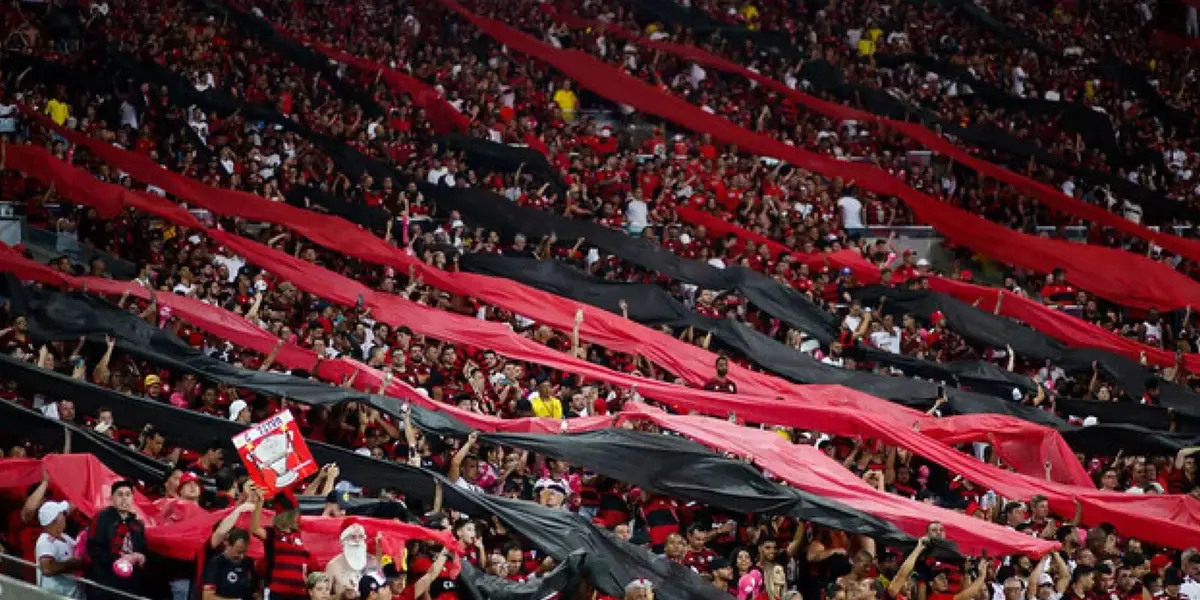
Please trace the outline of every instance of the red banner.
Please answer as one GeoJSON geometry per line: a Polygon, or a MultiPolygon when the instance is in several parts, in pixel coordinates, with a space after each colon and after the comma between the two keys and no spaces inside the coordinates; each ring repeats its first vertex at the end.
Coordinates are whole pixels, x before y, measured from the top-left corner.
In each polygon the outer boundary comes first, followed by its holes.
{"type": "MultiPolygon", "coordinates": [[[[112,484],[122,479],[92,455],[73,454],[69,455],[50,455],[40,460],[24,459],[0,459],[0,490],[23,495],[27,487],[40,482],[44,473],[48,474],[55,497],[69,501],[72,507],[91,517],[110,505],[109,497],[112,484]]],[[[203,556],[203,551],[216,523],[223,519],[233,508],[211,513],[195,504],[172,499],[152,500],[136,492],[134,511],[145,524],[147,541],[152,551],[166,558],[190,560],[203,556]]],[[[339,534],[351,520],[364,526],[371,540],[379,532],[390,547],[402,546],[410,539],[432,540],[460,554],[463,549],[448,531],[434,531],[399,521],[361,517],[338,518],[318,517],[301,517],[301,530],[304,547],[310,551],[321,566],[342,552],[339,534]]],[[[251,541],[250,556],[257,558],[263,557],[263,546],[257,539],[251,541]]],[[[241,516],[238,526],[248,528],[250,514],[241,516]]]]}
{"type": "MultiPolygon", "coordinates": [[[[986,547],[993,542],[1020,543],[989,529],[985,523],[963,515],[954,516],[920,503],[916,506],[895,500],[893,494],[877,493],[814,447],[790,445],[773,433],[739,427],[718,419],[674,416],[642,406],[630,406],[622,416],[623,420],[644,418],[712,447],[752,458],[756,464],[793,485],[845,503],[895,523],[910,534],[921,535],[930,520],[939,520],[956,533],[953,539],[965,549],[986,547]]],[[[970,472],[966,479],[1009,498],[1026,500],[1038,494],[1045,495],[1056,515],[1073,515],[1075,499],[1081,503],[1084,524],[1112,523],[1119,531],[1133,532],[1144,542],[1174,548],[1190,545],[1180,537],[1191,539],[1200,534],[1200,503],[1185,495],[1158,496],[1099,491],[1090,486],[1084,487],[1061,486],[1036,478],[1009,472],[943,446],[937,457],[926,457],[956,473],[970,472]]],[[[1027,538],[1026,552],[1037,555],[1049,549],[1033,538],[1027,538]]],[[[893,431],[892,438],[905,435],[904,431],[893,431]]]]}

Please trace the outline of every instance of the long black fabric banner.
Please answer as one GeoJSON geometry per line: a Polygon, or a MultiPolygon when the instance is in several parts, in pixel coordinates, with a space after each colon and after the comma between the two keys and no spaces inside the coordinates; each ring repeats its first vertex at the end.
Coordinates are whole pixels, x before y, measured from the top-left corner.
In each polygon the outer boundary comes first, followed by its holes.
{"type": "MultiPolygon", "coordinates": [[[[19,438],[4,441],[19,442],[30,442],[41,445],[47,452],[62,452],[68,430],[70,434],[70,447],[72,452],[94,454],[115,472],[125,477],[148,483],[160,483],[167,475],[165,465],[156,462],[116,442],[85,428],[62,422],[47,416],[36,410],[31,410],[8,401],[0,401],[0,416],[7,431],[19,432],[19,438]]],[[[0,356],[0,366],[6,367],[14,361],[6,356],[0,356]]]]}
{"type": "Polygon", "coordinates": [[[648,284],[614,283],[581,272],[558,261],[481,255],[463,255],[458,265],[465,271],[510,279],[531,287],[583,302],[619,314],[619,302],[626,301],[629,319],[648,326],[669,325],[680,331],[689,327],[713,334],[714,346],[735,350],[762,368],[796,383],[841,385],[916,408],[928,406],[937,398],[938,382],[955,382],[974,390],[947,389],[950,408],[959,414],[984,413],[1008,414],[1056,428],[1066,425],[1051,414],[1038,410],[1029,410],[1001,399],[1011,398],[1013,388],[1032,389],[1030,380],[983,363],[938,363],[905,357],[865,347],[851,348],[848,353],[878,364],[895,367],[910,375],[932,380],[927,381],[848,370],[823,363],[760,332],[731,320],[707,317],[691,311],[660,287],[648,284]]]}
{"type": "Polygon", "coordinates": [[[488,169],[511,172],[521,171],[535,176],[539,180],[549,184],[563,197],[569,189],[557,171],[540,152],[528,147],[518,147],[459,134],[449,134],[435,137],[436,142],[450,149],[464,152],[471,164],[488,169]]]}
{"type": "Polygon", "coordinates": [[[837,325],[832,316],[822,310],[797,291],[744,267],[736,266],[719,269],[704,262],[682,258],[653,244],[591,221],[578,220],[523,207],[485,191],[469,188],[442,188],[435,198],[440,207],[458,211],[467,219],[482,223],[506,236],[522,233],[534,239],[544,236],[556,235],[558,239],[570,241],[582,238],[605,253],[612,254],[632,264],[706,289],[735,291],[748,299],[755,307],[827,344],[833,340],[837,325]]]}
{"type": "MultiPolygon", "coordinates": [[[[853,297],[866,303],[875,304],[885,296],[884,311],[897,317],[909,312],[922,320],[937,310],[945,315],[950,328],[972,342],[995,347],[1011,346],[1017,355],[1051,361],[1068,372],[1090,376],[1093,363],[1097,364],[1105,375],[1120,382],[1135,402],[1144,394],[1146,382],[1156,377],[1149,370],[1133,361],[1110,352],[1088,348],[1071,348],[1041,333],[1005,318],[981,310],[947,295],[933,292],[896,290],[882,286],[872,286],[853,291],[853,297]]],[[[1133,402],[1100,403],[1062,398],[1058,400],[1058,407],[1065,412],[1082,416],[1094,414],[1102,423],[1122,423],[1164,431],[1170,428],[1171,418],[1166,408],[1174,409],[1176,423],[1182,431],[1200,432],[1200,396],[1182,386],[1161,382],[1161,407],[1144,406],[1133,402]]]]}

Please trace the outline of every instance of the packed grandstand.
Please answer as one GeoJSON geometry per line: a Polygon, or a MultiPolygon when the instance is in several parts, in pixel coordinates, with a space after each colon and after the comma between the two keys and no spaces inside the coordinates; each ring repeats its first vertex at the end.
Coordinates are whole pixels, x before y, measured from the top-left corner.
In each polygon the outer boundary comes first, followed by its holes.
{"type": "Polygon", "coordinates": [[[72,598],[385,600],[399,598],[854,600],[1200,600],[1200,338],[1192,308],[1200,305],[1200,87],[1192,48],[1200,27],[1190,1],[924,1],[669,0],[342,2],[247,0],[14,0],[0,7],[6,37],[0,55],[0,240],[0,413],[1,583],[72,598]],[[320,470],[285,490],[262,485],[231,440],[287,410],[320,470]]]}

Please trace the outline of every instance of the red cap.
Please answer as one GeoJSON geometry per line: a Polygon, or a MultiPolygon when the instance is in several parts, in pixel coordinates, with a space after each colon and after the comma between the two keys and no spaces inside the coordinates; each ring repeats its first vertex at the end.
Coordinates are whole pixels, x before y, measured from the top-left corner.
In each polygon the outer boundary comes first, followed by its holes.
{"type": "Polygon", "coordinates": [[[959,278],[963,281],[970,281],[973,279],[973,275],[971,271],[963,269],[965,270],[960,271],[959,278]]]}
{"type": "Polygon", "coordinates": [[[1171,559],[1165,554],[1161,553],[1154,556],[1150,562],[1152,571],[1159,571],[1167,567],[1171,564],[1171,559]]]}
{"type": "Polygon", "coordinates": [[[179,482],[179,486],[181,487],[186,484],[194,482],[198,484],[200,480],[198,475],[193,472],[189,471],[185,471],[181,476],[179,482]]]}
{"type": "Polygon", "coordinates": [[[930,319],[933,324],[936,324],[944,320],[945,320],[945,316],[943,312],[939,310],[940,311],[934,311],[931,316],[930,319]]]}

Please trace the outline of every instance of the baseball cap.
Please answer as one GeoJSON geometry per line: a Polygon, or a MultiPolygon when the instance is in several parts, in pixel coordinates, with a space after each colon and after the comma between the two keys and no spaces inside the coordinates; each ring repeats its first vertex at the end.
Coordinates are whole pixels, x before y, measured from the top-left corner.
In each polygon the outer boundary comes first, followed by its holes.
{"type": "Polygon", "coordinates": [[[70,508],[69,502],[65,501],[47,501],[42,504],[38,511],[38,515],[39,523],[44,527],[48,526],[55,521],[59,515],[67,512],[70,508]]]}
{"type": "Polygon", "coordinates": [[[383,582],[373,573],[367,573],[360,578],[358,586],[359,595],[360,599],[365,600],[369,597],[371,593],[378,591],[383,586],[383,582]]]}
{"type": "Polygon", "coordinates": [[[1150,562],[1151,570],[1156,572],[1170,565],[1171,561],[1170,557],[1165,554],[1161,553],[1153,557],[1150,562]]]}
{"type": "Polygon", "coordinates": [[[567,491],[561,482],[548,478],[542,478],[535,485],[535,492],[539,492],[544,489],[546,489],[557,492],[565,496],[568,495],[567,491]]]}
{"type": "Polygon", "coordinates": [[[325,500],[326,503],[334,503],[344,510],[348,509],[352,506],[350,493],[346,491],[333,491],[328,494],[325,500]]]}
{"type": "Polygon", "coordinates": [[[161,379],[158,375],[150,374],[145,377],[144,382],[144,387],[148,388],[153,385],[161,385],[161,379]]]}
{"type": "Polygon", "coordinates": [[[182,473],[179,482],[180,487],[188,483],[199,483],[200,479],[196,473],[190,471],[186,471],[182,473]]]}
{"type": "Polygon", "coordinates": [[[715,557],[710,561],[709,566],[710,570],[714,571],[729,567],[731,563],[726,558],[720,557],[715,557]]]}
{"type": "Polygon", "coordinates": [[[229,407],[229,421],[235,421],[242,411],[248,407],[247,401],[239,399],[232,402],[229,407]]]}

